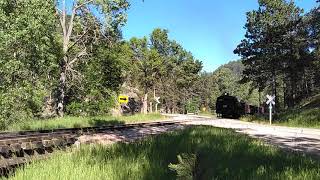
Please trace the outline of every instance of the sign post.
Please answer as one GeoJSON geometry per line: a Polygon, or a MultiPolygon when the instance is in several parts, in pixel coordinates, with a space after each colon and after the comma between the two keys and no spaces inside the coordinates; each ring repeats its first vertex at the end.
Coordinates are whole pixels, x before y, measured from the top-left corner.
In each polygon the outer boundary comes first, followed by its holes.
{"type": "Polygon", "coordinates": [[[275,105],[275,101],[273,100],[275,100],[275,96],[273,96],[267,95],[268,100],[267,100],[266,104],[269,104],[269,116],[270,126],[272,123],[272,109],[273,107],[271,106],[275,105]]]}

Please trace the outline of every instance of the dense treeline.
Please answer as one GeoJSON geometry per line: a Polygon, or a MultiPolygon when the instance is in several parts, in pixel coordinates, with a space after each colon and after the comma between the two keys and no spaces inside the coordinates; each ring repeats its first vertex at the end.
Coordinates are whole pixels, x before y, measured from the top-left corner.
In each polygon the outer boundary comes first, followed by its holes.
{"type": "Polygon", "coordinates": [[[253,105],[262,105],[265,101],[265,94],[276,94],[277,110],[282,110],[295,107],[299,102],[320,92],[320,50],[319,46],[320,38],[320,6],[316,7],[309,12],[305,12],[295,5],[293,1],[277,0],[259,0],[259,6],[258,10],[254,10],[247,13],[247,22],[245,25],[246,32],[245,37],[233,52],[241,56],[242,60],[229,63],[220,67],[212,73],[203,73],[199,82],[199,97],[201,106],[214,110],[216,98],[223,93],[226,92],[253,105]]]}
{"type": "Polygon", "coordinates": [[[196,96],[196,91],[195,82],[200,78],[199,74],[202,68],[202,63],[194,58],[191,53],[187,51],[178,43],[168,38],[168,31],[161,29],[155,29],[151,34],[149,39],[145,37],[141,39],[133,38],[128,42],[130,49],[130,59],[132,65],[128,71],[129,73],[126,80],[126,85],[132,88],[140,90],[137,93],[142,102],[142,112],[153,111],[155,97],[160,97],[161,107],[162,111],[169,113],[176,112],[183,112],[187,111],[186,106],[188,101],[190,101],[196,96]],[[148,95],[152,95],[152,97],[148,99],[148,95]]]}
{"type": "Polygon", "coordinates": [[[70,115],[96,115],[109,113],[112,108],[117,107],[117,96],[121,93],[128,93],[142,103],[142,112],[152,111],[155,107],[154,96],[160,96],[161,105],[158,109],[168,112],[179,112],[186,111],[186,104],[193,96],[196,89],[194,83],[200,77],[199,73],[202,68],[201,62],[197,60],[178,43],[168,38],[168,30],[155,29],[148,38],[133,38],[129,41],[122,40],[121,28],[126,22],[126,11],[129,7],[129,3],[125,0],[82,0],[76,1],[54,0],[45,1],[39,0],[1,0],[0,6],[0,127],[4,128],[13,123],[33,118],[44,118],[56,116],[62,116],[66,113],[70,115]]]}
{"type": "Polygon", "coordinates": [[[227,92],[255,105],[261,104],[266,93],[274,93],[277,97],[277,108],[292,108],[301,100],[318,92],[320,88],[320,50],[319,46],[320,16],[320,6],[305,13],[292,2],[281,0],[259,0],[259,9],[247,13],[246,33],[245,38],[234,51],[242,57],[242,62],[232,62],[219,68],[212,73],[201,72],[202,63],[175,41],[169,38],[169,32],[164,29],[156,29],[148,36],[127,41],[122,38],[121,28],[126,22],[129,5],[128,0],[82,0],[76,1],[54,0],[1,0],[0,6],[0,127],[3,128],[17,121],[22,121],[33,118],[44,118],[67,115],[99,115],[109,113],[119,107],[116,100],[119,94],[128,94],[141,104],[141,112],[145,113],[160,110],[167,113],[195,111],[204,108],[214,110],[216,98],[223,93],[227,92]],[[155,98],[160,96],[160,104],[156,104],[155,98]]]}
{"type": "Polygon", "coordinates": [[[303,10],[295,5],[293,1],[277,0],[259,0],[259,6],[258,10],[254,10],[247,13],[247,22],[245,26],[246,32],[245,37],[238,46],[234,52],[242,57],[242,61],[245,66],[243,74],[242,82],[251,82],[260,92],[265,91],[276,95],[276,105],[278,110],[282,109],[295,107],[301,100],[314,94],[319,93],[320,83],[320,50],[319,45],[320,35],[320,6],[316,7],[309,12],[303,13],[303,10]]]}
{"type": "Polygon", "coordinates": [[[72,115],[90,115],[105,114],[109,112],[111,108],[117,107],[116,97],[128,88],[135,91],[137,97],[143,104],[142,112],[152,111],[154,96],[160,96],[164,111],[176,112],[185,110],[188,99],[187,95],[192,94],[194,90],[193,83],[199,76],[202,66],[201,62],[197,60],[178,43],[168,38],[168,31],[160,29],[154,30],[149,38],[133,38],[128,42],[123,40],[121,36],[121,27],[126,23],[126,11],[129,7],[129,3],[125,0],[105,1],[101,0],[91,1],[75,1],[71,4],[64,1],[20,0],[5,0],[0,2],[0,115],[1,129],[12,123],[38,117],[62,116],[66,113],[72,115]]]}

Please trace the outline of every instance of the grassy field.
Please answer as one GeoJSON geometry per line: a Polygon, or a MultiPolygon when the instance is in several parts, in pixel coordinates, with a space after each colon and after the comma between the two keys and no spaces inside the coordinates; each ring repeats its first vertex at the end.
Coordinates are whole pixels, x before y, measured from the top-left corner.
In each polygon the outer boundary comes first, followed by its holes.
{"type": "Polygon", "coordinates": [[[57,118],[45,120],[33,120],[15,124],[11,125],[8,129],[9,131],[24,130],[33,130],[46,129],[67,128],[80,127],[97,126],[108,125],[119,124],[139,122],[158,120],[165,119],[165,116],[163,116],[159,114],[146,114],[148,115],[140,114],[135,114],[137,115],[129,116],[125,116],[115,117],[111,116],[91,117],[70,117],[57,118]]]}
{"type": "Polygon", "coordinates": [[[231,130],[201,126],[188,128],[184,130],[149,138],[139,142],[127,144],[121,143],[115,144],[108,147],[102,146],[84,146],[72,152],[56,154],[48,160],[36,162],[27,166],[23,169],[19,169],[10,179],[22,180],[27,179],[44,179],[48,180],[63,179],[84,179],[88,180],[109,179],[115,180],[134,179],[150,179],[154,180],[161,179],[178,179],[222,179],[320,179],[320,163],[304,156],[295,154],[285,153],[277,148],[263,144],[261,141],[253,139],[241,134],[238,134],[231,130]]]}

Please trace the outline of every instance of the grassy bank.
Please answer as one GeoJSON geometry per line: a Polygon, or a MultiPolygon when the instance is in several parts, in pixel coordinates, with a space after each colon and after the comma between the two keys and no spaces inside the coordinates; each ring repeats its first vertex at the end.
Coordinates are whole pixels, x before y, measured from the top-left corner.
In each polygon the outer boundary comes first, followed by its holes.
{"type": "Polygon", "coordinates": [[[320,108],[314,108],[310,109],[298,109],[279,114],[277,122],[282,125],[297,127],[305,127],[316,128],[320,128],[320,108]]]}
{"type": "Polygon", "coordinates": [[[124,116],[116,117],[110,116],[88,117],[70,117],[57,118],[45,120],[34,120],[18,123],[12,125],[8,127],[8,131],[25,130],[50,129],[63,128],[84,127],[95,126],[109,125],[129,123],[140,122],[151,121],[165,119],[165,117],[159,114],[135,114],[137,115],[129,116],[124,116]]]}
{"type": "MultiPolygon", "coordinates": [[[[300,105],[293,109],[277,114],[274,118],[274,119],[273,123],[277,125],[296,127],[318,128],[320,128],[320,95],[316,95],[316,96],[310,98],[303,101],[300,105]]],[[[261,123],[269,123],[268,117],[260,116],[245,116],[240,119],[244,121],[245,121],[261,123]]]]}
{"type": "Polygon", "coordinates": [[[177,173],[181,175],[181,179],[190,179],[192,174],[199,179],[320,179],[320,163],[299,155],[285,153],[274,147],[268,146],[257,140],[252,139],[244,135],[238,134],[230,130],[211,127],[197,126],[180,131],[149,138],[140,142],[128,144],[114,144],[109,147],[97,146],[85,146],[80,149],[73,152],[56,154],[48,160],[34,163],[23,169],[18,170],[14,176],[10,178],[18,180],[27,179],[44,179],[48,180],[59,179],[111,179],[115,180],[130,179],[177,179],[177,173]],[[176,157],[179,155],[180,161],[176,157]]]}
{"type": "MultiPolygon", "coordinates": [[[[320,128],[320,108],[315,108],[313,109],[303,109],[299,110],[297,109],[281,113],[274,117],[273,122],[274,125],[284,126],[295,127],[316,128],[320,128]]],[[[240,120],[248,122],[252,122],[264,124],[269,124],[269,120],[267,116],[248,115],[240,118],[240,120]]]]}

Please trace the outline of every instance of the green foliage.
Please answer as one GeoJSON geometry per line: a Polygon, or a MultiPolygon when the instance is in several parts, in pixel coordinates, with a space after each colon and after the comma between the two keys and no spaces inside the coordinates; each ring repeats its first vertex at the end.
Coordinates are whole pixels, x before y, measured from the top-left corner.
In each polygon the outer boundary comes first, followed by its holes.
{"type": "Polygon", "coordinates": [[[242,116],[240,119],[240,120],[248,122],[260,122],[269,123],[269,119],[267,118],[270,118],[263,115],[244,115],[246,116],[242,116]]]}
{"type": "Polygon", "coordinates": [[[67,106],[67,110],[68,114],[78,116],[91,116],[104,115],[108,113],[109,113],[110,108],[115,106],[114,101],[115,98],[113,97],[109,98],[111,99],[102,98],[97,95],[95,96],[90,96],[94,98],[93,99],[89,99],[86,101],[80,103],[74,102],[67,106]]]}
{"type": "Polygon", "coordinates": [[[126,55],[126,50],[123,44],[119,43],[114,45],[113,47],[108,47],[102,44],[97,47],[94,52],[92,59],[90,59],[82,69],[83,75],[82,84],[73,84],[70,88],[68,92],[69,98],[67,102],[66,112],[72,115],[102,115],[108,113],[110,109],[116,105],[116,102],[115,102],[117,94],[124,80],[124,74],[127,70],[127,63],[128,59],[126,55]]]}
{"type": "Polygon", "coordinates": [[[287,108],[291,108],[297,105],[303,99],[317,92],[319,86],[317,72],[318,70],[312,65],[320,59],[314,55],[319,45],[313,42],[318,42],[317,32],[319,28],[318,23],[314,21],[317,17],[319,13],[314,10],[308,15],[303,15],[303,10],[296,6],[293,1],[277,0],[261,0],[259,3],[259,9],[251,11],[247,13],[247,22],[245,26],[246,32],[245,37],[233,52],[242,56],[242,61],[245,66],[242,82],[251,82],[260,92],[266,90],[270,94],[276,95],[276,110],[287,108]]]}
{"type": "Polygon", "coordinates": [[[193,113],[197,113],[200,109],[199,105],[200,105],[199,99],[197,98],[193,98],[195,99],[191,99],[187,101],[186,108],[187,112],[193,113]]]}
{"type": "Polygon", "coordinates": [[[144,106],[148,105],[146,95],[151,94],[150,92],[154,91],[155,95],[160,97],[162,108],[165,112],[184,112],[187,101],[192,99],[196,94],[196,89],[195,85],[199,78],[199,74],[202,68],[202,63],[194,58],[192,54],[183,49],[181,45],[169,39],[167,30],[156,28],[151,34],[149,39],[145,37],[141,39],[136,38],[132,38],[129,43],[131,50],[131,66],[129,66],[129,73],[126,79],[126,84],[132,87],[134,87],[140,90],[139,95],[143,102],[144,106]]]}
{"type": "Polygon", "coordinates": [[[87,179],[91,180],[98,179],[111,179],[115,180],[126,179],[151,179],[158,180],[167,179],[172,180],[177,178],[176,174],[168,168],[168,164],[178,164],[182,166],[177,160],[177,156],[181,155],[181,161],[185,170],[189,171],[195,162],[196,163],[196,179],[320,179],[320,173],[319,171],[320,163],[311,159],[311,158],[294,153],[284,152],[277,148],[263,143],[261,141],[253,139],[245,135],[239,134],[231,130],[217,128],[205,126],[200,127],[198,126],[179,131],[152,137],[133,143],[120,143],[109,146],[83,146],[72,152],[54,154],[52,157],[47,160],[36,162],[19,169],[10,179],[87,179]],[[193,160],[196,153],[198,155],[195,161],[193,160]]]}
{"type": "MultiPolygon", "coordinates": [[[[233,96],[235,96],[244,101],[250,104],[257,105],[263,100],[259,99],[259,93],[257,88],[253,87],[253,82],[248,82],[244,83],[240,82],[242,74],[244,67],[241,61],[233,61],[220,67],[212,73],[205,73],[201,75],[200,81],[198,85],[198,91],[202,100],[201,105],[206,107],[210,107],[211,111],[215,110],[216,99],[224,93],[228,93],[233,96]]],[[[261,93],[261,96],[264,96],[264,93],[261,93]]]]}
{"type": "MultiPolygon", "coordinates": [[[[171,94],[166,96],[166,89],[157,93],[164,102],[173,99],[172,106],[184,107],[191,96],[189,87],[197,80],[202,64],[194,58],[191,53],[187,52],[177,43],[168,39],[168,30],[155,29],[149,40],[145,38],[141,39],[134,38],[129,42],[121,41],[121,31],[120,27],[124,25],[127,19],[126,14],[129,4],[127,0],[113,0],[109,1],[99,0],[94,1],[84,0],[78,1],[73,4],[68,3],[64,0],[54,1],[28,0],[24,1],[20,0],[13,1],[5,0],[0,2],[0,101],[0,120],[1,128],[5,128],[11,124],[37,117],[48,117],[42,113],[45,112],[50,116],[57,114],[62,115],[64,111],[72,115],[100,115],[108,113],[115,104],[115,98],[120,91],[120,87],[125,83],[134,88],[138,88],[140,94],[147,94],[155,89],[162,89],[161,86],[166,86],[174,88],[171,94]],[[178,101],[185,95],[187,99],[178,101]],[[183,93],[179,93],[179,88],[183,89],[183,93]],[[176,80],[172,77],[180,77],[176,80]]],[[[162,103],[167,107],[167,103],[162,103]]]]}
{"type": "MultiPolygon", "coordinates": [[[[287,126],[297,127],[301,127],[320,128],[320,95],[316,95],[316,96],[311,97],[300,104],[298,107],[284,111],[275,115],[273,120],[273,124],[287,126]]],[[[265,123],[269,123],[269,118],[266,114],[265,116],[261,115],[247,115],[249,116],[244,116],[240,118],[241,120],[250,122],[265,123]]]]}
{"type": "Polygon", "coordinates": [[[197,159],[195,154],[181,154],[177,155],[178,163],[176,164],[171,164],[171,163],[168,165],[169,169],[176,172],[177,174],[177,179],[189,180],[193,180],[196,169],[196,163],[197,159]]]}
{"type": "Polygon", "coordinates": [[[299,107],[283,112],[277,115],[278,124],[279,123],[285,125],[291,126],[306,127],[310,127],[319,128],[320,126],[320,96],[318,93],[318,95],[310,97],[309,99],[301,103],[299,107]]]}
{"type": "Polygon", "coordinates": [[[56,59],[60,53],[56,45],[55,32],[56,27],[54,15],[54,1],[29,0],[23,1],[5,1],[0,2],[0,55],[1,53],[0,62],[0,120],[2,129],[13,123],[26,120],[38,115],[42,111],[43,101],[48,89],[50,91],[54,82],[46,83],[55,72],[56,64],[56,59]]]}

